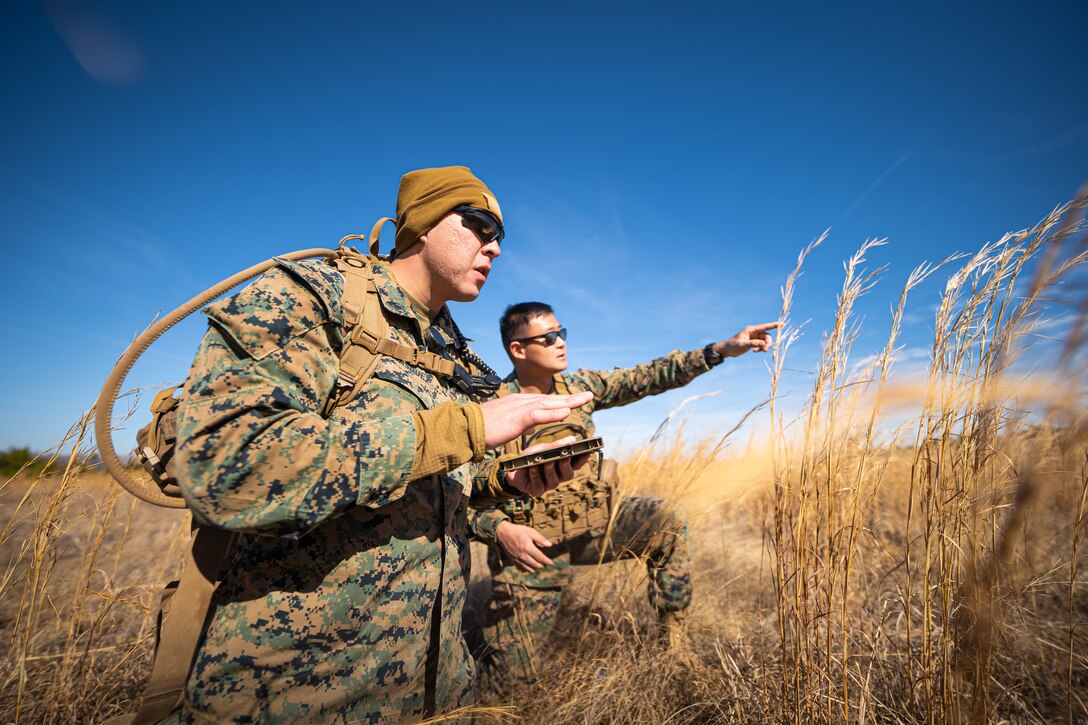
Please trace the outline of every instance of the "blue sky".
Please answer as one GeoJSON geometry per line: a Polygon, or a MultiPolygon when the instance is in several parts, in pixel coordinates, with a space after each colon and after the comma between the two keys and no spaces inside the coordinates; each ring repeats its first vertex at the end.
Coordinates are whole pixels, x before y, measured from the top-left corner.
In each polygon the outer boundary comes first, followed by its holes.
{"type": "MultiPolygon", "coordinates": [[[[0,358],[0,446],[49,447],[90,406],[117,355],[152,318],[243,267],[283,251],[329,245],[393,212],[399,176],[414,167],[468,164],[498,195],[508,224],[502,256],[480,299],[453,312],[484,358],[506,373],[496,322],[506,304],[531,298],[551,302],[569,330],[573,366],[605,368],[641,362],[676,348],[695,348],[778,314],[779,289],[803,245],[830,227],[829,241],[811,257],[795,303],[795,318],[811,319],[790,366],[811,370],[841,282],[842,262],[869,236],[890,239],[870,260],[891,267],[861,307],[867,321],[856,348],[861,357],[884,340],[891,304],[911,268],[1031,225],[1088,180],[1087,4],[1080,2],[974,4],[629,2],[619,3],[163,3],[16,0],[0,6],[0,237],[8,270],[0,298],[7,353],[0,358]]],[[[765,361],[755,355],[732,361],[680,391],[599,415],[599,428],[616,445],[637,445],[688,395],[721,389],[721,395],[694,404],[688,430],[702,434],[730,424],[768,391],[765,361]]],[[[203,325],[196,318],[161,340],[130,376],[131,385],[183,379],[203,325]]],[[[924,347],[943,275],[915,293],[906,345],[924,347]]]]}

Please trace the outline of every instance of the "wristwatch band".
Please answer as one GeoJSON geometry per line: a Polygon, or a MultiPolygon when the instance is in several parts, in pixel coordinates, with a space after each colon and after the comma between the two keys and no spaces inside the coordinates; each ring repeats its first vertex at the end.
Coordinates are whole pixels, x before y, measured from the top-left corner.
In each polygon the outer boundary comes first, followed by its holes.
{"type": "Polygon", "coordinates": [[[714,343],[709,343],[703,349],[704,360],[709,367],[713,367],[722,363],[724,358],[717,352],[713,348],[714,343]]]}

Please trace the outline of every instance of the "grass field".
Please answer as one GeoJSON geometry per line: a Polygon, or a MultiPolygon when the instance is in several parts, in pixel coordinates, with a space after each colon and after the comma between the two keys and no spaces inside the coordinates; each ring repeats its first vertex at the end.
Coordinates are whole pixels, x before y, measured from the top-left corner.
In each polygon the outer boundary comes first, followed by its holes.
{"type": "MultiPolygon", "coordinates": [[[[866,246],[848,263],[836,319],[828,325],[822,357],[802,415],[787,419],[776,397],[754,415],[770,416],[773,432],[765,442],[737,448],[723,432],[707,439],[670,427],[620,465],[624,494],[654,495],[681,502],[689,518],[696,592],[683,645],[667,651],[653,641],[641,563],[633,561],[579,569],[539,682],[501,695],[483,692],[480,719],[548,723],[867,722],[1088,722],[1088,581],[1081,561],[1088,510],[1088,442],[1081,334],[1084,329],[1084,195],[1033,227],[979,250],[976,255],[917,269],[892,320],[884,352],[859,367],[849,359],[858,324],[852,307],[873,280],[864,270],[866,246]],[[903,386],[892,373],[909,291],[929,274],[949,280],[933,321],[933,345],[927,380],[903,386]],[[1063,316],[1064,366],[1047,373],[1020,374],[1016,359],[1047,316],[1063,316]]],[[[183,514],[138,503],[98,473],[81,468],[78,455],[63,473],[33,480],[15,477],[0,492],[0,625],[7,650],[1,669],[0,722],[98,721],[131,707],[149,666],[155,592],[175,573],[187,532],[183,514]]],[[[796,273],[785,284],[782,316],[787,323],[772,364],[772,389],[776,389],[798,329],[788,323],[796,273]]],[[[84,456],[92,453],[78,425],[70,436],[84,456]]]]}

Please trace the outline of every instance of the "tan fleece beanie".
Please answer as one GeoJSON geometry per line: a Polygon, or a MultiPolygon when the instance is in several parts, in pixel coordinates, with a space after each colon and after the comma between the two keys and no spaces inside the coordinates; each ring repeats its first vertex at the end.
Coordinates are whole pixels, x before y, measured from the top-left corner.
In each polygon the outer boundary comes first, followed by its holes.
{"type": "Polygon", "coordinates": [[[498,202],[485,184],[473,175],[468,167],[452,166],[448,167],[421,169],[409,172],[402,177],[398,194],[396,213],[396,255],[402,254],[417,242],[420,236],[430,231],[437,223],[457,206],[467,205],[490,212],[502,223],[502,215],[498,202]]]}

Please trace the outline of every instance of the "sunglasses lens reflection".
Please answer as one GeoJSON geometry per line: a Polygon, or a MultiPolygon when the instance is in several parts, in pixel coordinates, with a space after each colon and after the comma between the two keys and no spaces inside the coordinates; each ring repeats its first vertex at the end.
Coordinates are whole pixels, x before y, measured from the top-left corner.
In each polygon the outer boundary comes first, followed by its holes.
{"type": "Polygon", "coordinates": [[[553,331],[546,334],[543,337],[544,346],[549,347],[555,344],[558,338],[566,339],[566,328],[562,328],[558,331],[553,331]]]}
{"type": "Polygon", "coordinates": [[[488,212],[472,207],[462,205],[454,210],[461,215],[462,225],[477,235],[483,244],[488,244],[493,241],[501,243],[504,236],[504,230],[496,218],[488,212]]]}
{"type": "Polygon", "coordinates": [[[564,327],[557,331],[553,331],[539,335],[529,337],[513,339],[512,342],[528,343],[540,343],[545,347],[549,347],[555,344],[558,339],[567,340],[567,329],[564,327]]]}

